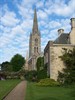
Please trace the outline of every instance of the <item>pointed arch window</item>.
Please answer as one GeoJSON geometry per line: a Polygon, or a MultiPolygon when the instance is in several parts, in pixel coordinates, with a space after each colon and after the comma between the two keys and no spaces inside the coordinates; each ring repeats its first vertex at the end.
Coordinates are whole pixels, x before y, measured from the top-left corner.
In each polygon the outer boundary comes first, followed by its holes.
{"type": "Polygon", "coordinates": [[[38,46],[37,48],[37,53],[38,51],[38,46]]]}
{"type": "Polygon", "coordinates": [[[36,53],[36,47],[34,47],[34,53],[36,53]]]}
{"type": "Polygon", "coordinates": [[[34,53],[38,53],[38,47],[34,47],[34,53]]]}
{"type": "Polygon", "coordinates": [[[35,41],[35,45],[38,45],[38,39],[36,37],[35,41]]]}

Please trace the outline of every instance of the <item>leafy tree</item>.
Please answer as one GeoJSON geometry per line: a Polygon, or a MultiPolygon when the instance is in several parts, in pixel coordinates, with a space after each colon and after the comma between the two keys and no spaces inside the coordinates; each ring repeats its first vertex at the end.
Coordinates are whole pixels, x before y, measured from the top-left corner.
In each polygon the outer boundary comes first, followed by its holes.
{"type": "Polygon", "coordinates": [[[42,79],[47,77],[47,70],[45,66],[44,68],[44,57],[39,57],[37,60],[36,67],[37,65],[37,77],[38,81],[40,79],[42,79]]]}
{"type": "Polygon", "coordinates": [[[1,66],[2,71],[12,71],[12,66],[10,62],[6,61],[2,63],[1,66]]]}
{"type": "Polygon", "coordinates": [[[65,52],[64,53],[60,58],[62,59],[66,67],[63,69],[63,73],[59,72],[58,81],[60,78],[60,81],[64,81],[64,83],[71,84],[71,83],[75,83],[75,48],[72,49],[74,50],[70,50],[64,49],[65,52]]]}
{"type": "Polygon", "coordinates": [[[44,57],[39,57],[37,60],[36,67],[37,65],[37,71],[39,71],[44,68],[44,57]]]}
{"type": "Polygon", "coordinates": [[[17,72],[18,71],[22,68],[25,62],[24,56],[23,58],[20,54],[16,54],[16,56],[15,54],[13,58],[12,56],[11,62],[13,69],[13,71],[17,72]]]}

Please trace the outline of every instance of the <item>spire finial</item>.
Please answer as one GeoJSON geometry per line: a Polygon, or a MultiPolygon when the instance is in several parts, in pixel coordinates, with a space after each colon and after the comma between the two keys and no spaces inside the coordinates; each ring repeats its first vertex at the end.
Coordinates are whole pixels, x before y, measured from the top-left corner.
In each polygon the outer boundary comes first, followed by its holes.
{"type": "Polygon", "coordinates": [[[33,33],[38,33],[38,26],[37,17],[36,8],[36,6],[34,10],[34,14],[33,27],[33,33]]]}

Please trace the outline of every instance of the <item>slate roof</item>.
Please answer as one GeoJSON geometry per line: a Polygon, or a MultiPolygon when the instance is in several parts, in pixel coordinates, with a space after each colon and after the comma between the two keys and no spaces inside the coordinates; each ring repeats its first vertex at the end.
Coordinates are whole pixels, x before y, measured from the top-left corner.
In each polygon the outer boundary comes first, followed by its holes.
{"type": "Polygon", "coordinates": [[[68,38],[69,40],[69,34],[63,33],[54,41],[54,44],[69,44],[68,38]]]}

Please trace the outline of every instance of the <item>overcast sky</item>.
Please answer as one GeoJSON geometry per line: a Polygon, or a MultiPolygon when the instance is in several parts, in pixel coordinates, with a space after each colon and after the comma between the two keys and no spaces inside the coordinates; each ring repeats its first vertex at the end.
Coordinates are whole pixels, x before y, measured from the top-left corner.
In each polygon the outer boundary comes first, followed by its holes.
{"type": "Polygon", "coordinates": [[[70,31],[70,18],[75,17],[75,0],[0,0],[0,63],[1,63],[5,61],[10,61],[11,57],[16,54],[18,53],[23,55],[24,57],[26,56],[26,52],[29,51],[29,36],[32,31],[33,21],[34,10],[36,6],[38,20],[39,28],[41,35],[41,42],[42,52],[44,48],[49,40],[53,40],[57,38],[57,31],[59,28],[63,28],[65,30],[65,34],[66,33],[70,31]]]}

